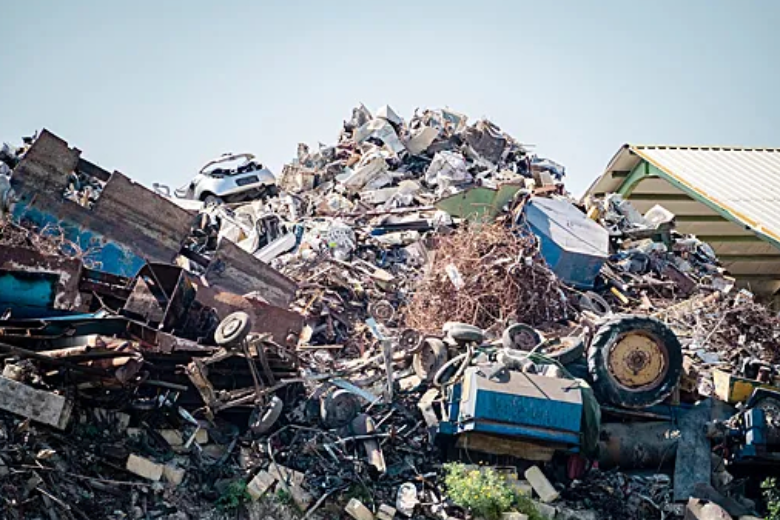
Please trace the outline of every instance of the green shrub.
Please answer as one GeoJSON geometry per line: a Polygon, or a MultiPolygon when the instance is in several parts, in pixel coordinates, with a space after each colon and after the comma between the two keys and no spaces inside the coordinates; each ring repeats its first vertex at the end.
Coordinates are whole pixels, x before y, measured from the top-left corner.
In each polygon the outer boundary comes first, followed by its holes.
{"type": "Polygon", "coordinates": [[[518,493],[507,484],[503,477],[491,468],[468,469],[461,463],[452,463],[444,465],[445,473],[445,482],[448,492],[448,496],[454,503],[471,511],[475,516],[484,518],[488,520],[498,520],[504,512],[518,511],[529,516],[529,520],[541,520],[541,516],[530,499],[518,493]]]}
{"type": "Polygon", "coordinates": [[[236,480],[228,485],[217,501],[218,508],[225,511],[232,511],[237,509],[251,498],[247,490],[247,484],[241,480],[236,480]]]}
{"type": "Polygon", "coordinates": [[[767,515],[764,520],[780,520],[780,487],[776,478],[772,477],[773,478],[768,478],[762,482],[761,487],[763,490],[763,495],[767,505],[767,515]]]}

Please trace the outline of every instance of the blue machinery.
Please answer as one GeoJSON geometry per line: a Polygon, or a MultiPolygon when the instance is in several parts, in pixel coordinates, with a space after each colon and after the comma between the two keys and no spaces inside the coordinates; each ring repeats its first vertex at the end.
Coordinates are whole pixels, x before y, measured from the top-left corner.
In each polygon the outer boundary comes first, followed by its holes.
{"type": "Polygon", "coordinates": [[[442,435],[455,436],[472,433],[502,436],[538,443],[545,446],[556,446],[567,451],[578,452],[581,440],[583,408],[583,398],[581,389],[576,381],[505,370],[489,380],[476,366],[466,370],[462,381],[451,388],[447,406],[449,419],[440,423],[438,433],[442,435]]]}

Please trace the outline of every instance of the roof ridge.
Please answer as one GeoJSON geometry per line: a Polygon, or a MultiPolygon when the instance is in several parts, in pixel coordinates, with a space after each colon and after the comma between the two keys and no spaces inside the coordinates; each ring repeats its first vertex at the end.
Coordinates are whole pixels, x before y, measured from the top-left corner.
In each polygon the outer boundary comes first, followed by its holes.
{"type": "Polygon", "coordinates": [[[780,147],[776,148],[766,147],[749,147],[739,146],[717,145],[674,145],[652,144],[639,144],[629,143],[628,146],[631,149],[637,149],[641,150],[650,149],[688,150],[701,151],[740,151],[763,152],[780,152],[780,147]]]}

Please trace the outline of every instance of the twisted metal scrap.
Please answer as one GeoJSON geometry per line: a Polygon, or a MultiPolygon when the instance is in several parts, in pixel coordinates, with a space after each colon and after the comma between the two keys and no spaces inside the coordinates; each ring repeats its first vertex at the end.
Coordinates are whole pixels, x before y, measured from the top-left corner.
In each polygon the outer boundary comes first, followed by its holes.
{"type": "Polygon", "coordinates": [[[566,316],[567,302],[562,285],[540,256],[535,237],[527,234],[519,235],[515,231],[500,224],[487,224],[461,228],[451,235],[441,237],[430,270],[416,289],[411,301],[404,313],[407,326],[426,332],[438,332],[447,321],[465,322],[486,329],[512,319],[532,325],[539,325],[559,320],[566,316]],[[463,279],[463,286],[458,290],[445,271],[449,265],[453,265],[463,279]]]}

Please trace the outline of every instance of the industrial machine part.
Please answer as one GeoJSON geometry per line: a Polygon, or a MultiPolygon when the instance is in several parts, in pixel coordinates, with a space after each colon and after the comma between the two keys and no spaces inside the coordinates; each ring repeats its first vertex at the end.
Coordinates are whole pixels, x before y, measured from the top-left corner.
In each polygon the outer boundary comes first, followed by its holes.
{"type": "Polygon", "coordinates": [[[588,366],[594,390],[602,403],[630,409],[639,409],[654,405],[666,399],[676,388],[682,371],[682,355],[680,343],[673,331],[657,319],[641,316],[623,316],[608,321],[599,328],[593,338],[588,353],[588,366]]]}
{"type": "Polygon", "coordinates": [[[731,449],[733,463],[752,462],[759,460],[764,463],[780,463],[780,391],[758,388],[754,392],[748,401],[744,410],[727,422],[725,427],[726,439],[731,449]]]}
{"type": "Polygon", "coordinates": [[[764,418],[763,425],[764,437],[766,445],[771,447],[775,450],[780,451],[780,391],[763,388],[757,388],[747,403],[747,409],[760,410],[764,418]]]}
{"type": "Polygon", "coordinates": [[[649,421],[647,422],[610,423],[602,424],[600,435],[599,466],[603,470],[618,467],[624,470],[631,469],[659,468],[665,465],[673,465],[679,440],[679,431],[671,421],[649,421]]]}
{"type": "Polygon", "coordinates": [[[439,435],[451,436],[466,437],[473,436],[475,440],[496,436],[496,445],[503,441],[519,441],[548,449],[576,452],[580,447],[582,431],[583,398],[579,383],[569,379],[555,378],[504,370],[490,378],[485,377],[478,367],[468,367],[461,381],[453,385],[448,392],[448,420],[439,423],[439,435]]]}
{"type": "Polygon", "coordinates": [[[399,346],[408,353],[412,353],[417,352],[422,345],[423,335],[419,332],[413,329],[404,329],[401,333],[398,340],[399,346]]]}

